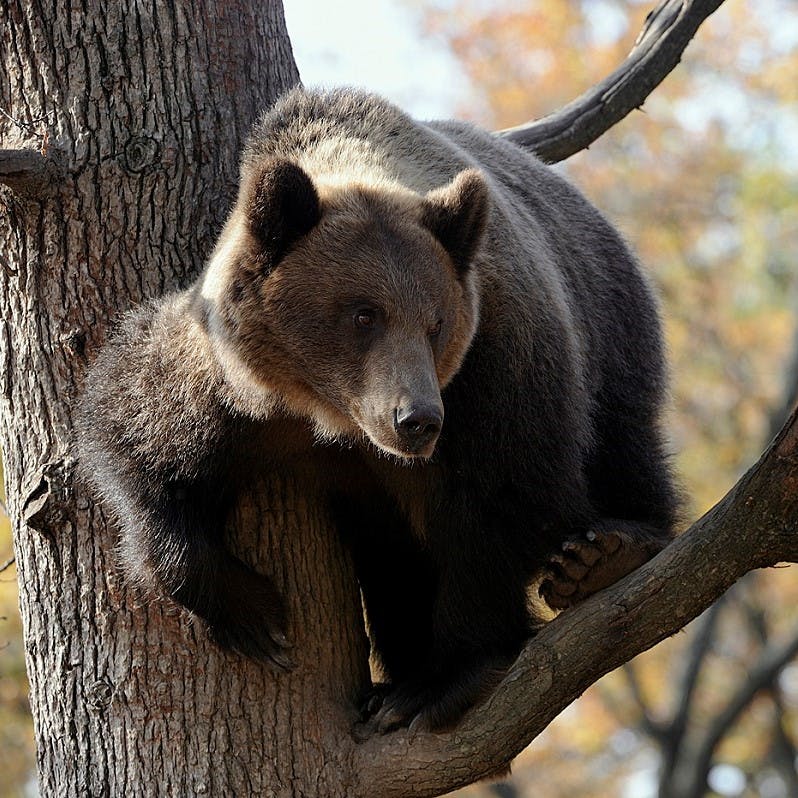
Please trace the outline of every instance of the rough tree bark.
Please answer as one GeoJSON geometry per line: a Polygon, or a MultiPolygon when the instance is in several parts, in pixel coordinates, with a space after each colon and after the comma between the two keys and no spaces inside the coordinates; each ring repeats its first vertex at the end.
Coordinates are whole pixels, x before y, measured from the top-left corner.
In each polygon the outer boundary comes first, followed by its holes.
{"type": "Polygon", "coordinates": [[[350,735],[355,696],[368,682],[367,651],[358,592],[351,568],[309,483],[291,474],[267,474],[240,502],[230,533],[242,556],[275,576],[289,598],[296,670],[281,676],[218,650],[176,610],[159,603],[147,604],[123,585],[112,564],[113,531],[75,476],[70,446],[72,405],[86,367],[115,317],[132,304],[189,282],[200,267],[234,195],[238,150],[257,112],[298,79],[278,2],[115,3],[85,0],[80,11],[10,0],[0,5],[4,75],[0,80],[0,165],[0,230],[0,427],[21,589],[21,602],[43,795],[125,795],[432,796],[469,782],[506,762],[598,676],[679,628],[749,568],[798,557],[795,530],[796,443],[793,426],[749,481],[685,538],[629,579],[554,622],[530,644],[493,698],[452,735],[392,734],[357,746],[350,735]]]}
{"type": "Polygon", "coordinates": [[[112,529],[75,477],[70,445],[72,406],[84,372],[112,320],[131,305],[192,280],[210,249],[236,191],[238,153],[257,114],[298,80],[280,3],[232,2],[150,3],[93,1],[74,7],[12,1],[1,5],[2,54],[0,175],[15,191],[2,190],[0,294],[2,436],[9,508],[13,521],[41,787],[43,795],[256,795],[333,795],[345,793],[340,774],[350,772],[338,739],[350,726],[347,697],[365,684],[367,653],[355,580],[308,487],[287,476],[272,475],[242,503],[240,528],[256,532],[241,544],[246,556],[267,564],[292,600],[298,669],[285,679],[216,649],[175,610],[159,604],[146,605],[114,573],[112,529]]]}

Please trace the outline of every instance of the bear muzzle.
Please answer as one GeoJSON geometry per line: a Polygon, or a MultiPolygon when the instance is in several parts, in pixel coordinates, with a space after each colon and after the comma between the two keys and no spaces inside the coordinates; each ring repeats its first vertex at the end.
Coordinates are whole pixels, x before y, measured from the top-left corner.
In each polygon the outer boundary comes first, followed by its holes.
{"type": "Polygon", "coordinates": [[[394,408],[393,426],[400,445],[406,454],[413,456],[431,456],[442,428],[443,420],[443,406],[426,403],[422,403],[394,408]]]}

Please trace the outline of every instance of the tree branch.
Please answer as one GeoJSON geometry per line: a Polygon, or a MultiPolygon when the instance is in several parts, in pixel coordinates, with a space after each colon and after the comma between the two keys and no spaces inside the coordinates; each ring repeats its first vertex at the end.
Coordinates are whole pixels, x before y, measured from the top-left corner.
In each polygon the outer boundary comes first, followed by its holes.
{"type": "MultiPolygon", "coordinates": [[[[779,771],[788,787],[788,794],[798,795],[798,771],[796,771],[796,762],[798,762],[798,752],[790,735],[785,726],[785,717],[786,711],[780,691],[771,687],[771,696],[773,703],[773,731],[774,737],[772,747],[771,760],[775,768],[779,771]]],[[[774,680],[774,685],[777,685],[777,680],[774,680]]]]}
{"type": "Polygon", "coordinates": [[[636,668],[633,662],[627,662],[621,667],[624,674],[635,704],[640,714],[639,723],[644,732],[664,746],[667,742],[668,727],[656,719],[651,711],[642,689],[636,668]]]}
{"type": "Polygon", "coordinates": [[[8,186],[16,192],[26,194],[39,193],[53,180],[53,159],[34,149],[0,149],[0,182],[8,186]]]}
{"type": "Polygon", "coordinates": [[[774,437],[784,422],[798,403],[798,325],[793,333],[792,352],[785,372],[781,400],[777,406],[771,408],[768,429],[770,438],[774,437]]]}
{"type": "Polygon", "coordinates": [[[725,602],[722,598],[710,607],[697,629],[688,653],[686,665],[678,693],[678,703],[671,722],[669,731],[675,746],[678,749],[685,735],[689,719],[689,715],[693,702],[693,697],[701,669],[712,644],[720,612],[725,602]]]}
{"type": "MultiPolygon", "coordinates": [[[[780,772],[788,787],[788,794],[798,795],[798,773],[795,768],[798,761],[798,752],[792,739],[785,726],[785,709],[782,693],[777,674],[768,686],[773,708],[773,740],[770,757],[774,767],[780,772]]],[[[752,630],[763,647],[767,646],[770,636],[765,609],[760,605],[754,602],[755,591],[751,591],[754,595],[747,596],[744,601],[744,611],[752,630]]]]}
{"type": "Polygon", "coordinates": [[[784,667],[798,654],[798,629],[791,636],[777,645],[773,644],[764,649],[759,659],[750,670],[746,679],[732,696],[725,707],[712,721],[698,746],[696,755],[697,773],[702,774],[704,782],[711,765],[713,754],[725,734],[760,691],[770,686],[784,667]]]}
{"type": "Polygon", "coordinates": [[[558,162],[587,147],[633,110],[640,107],[648,96],[674,68],[679,63],[681,55],[703,21],[722,4],[724,0],[663,0],[648,14],[644,26],[627,58],[614,72],[573,101],[555,112],[537,121],[500,131],[498,135],[534,152],[545,161],[558,162]]]}
{"type": "MultiPolygon", "coordinates": [[[[597,679],[678,630],[702,612],[748,570],[798,560],[798,417],[795,412],[766,452],[723,499],[658,556],[615,585],[561,615],[530,641],[493,695],[467,717],[454,732],[446,734],[418,734],[412,739],[406,730],[368,740],[356,748],[357,768],[362,780],[358,794],[402,798],[440,795],[498,770],[535,738],[555,717],[597,679]]],[[[774,667],[774,660],[786,656],[782,647],[761,668],[774,667]]]]}
{"type": "Polygon", "coordinates": [[[714,639],[719,616],[731,593],[725,594],[708,609],[695,624],[692,641],[686,656],[686,663],[676,693],[676,705],[671,721],[663,724],[664,732],[657,741],[660,745],[662,761],[659,776],[659,796],[681,795],[677,782],[684,767],[685,758],[692,764],[693,760],[690,756],[691,747],[686,744],[689,739],[687,734],[693,700],[699,676],[714,639]]]}

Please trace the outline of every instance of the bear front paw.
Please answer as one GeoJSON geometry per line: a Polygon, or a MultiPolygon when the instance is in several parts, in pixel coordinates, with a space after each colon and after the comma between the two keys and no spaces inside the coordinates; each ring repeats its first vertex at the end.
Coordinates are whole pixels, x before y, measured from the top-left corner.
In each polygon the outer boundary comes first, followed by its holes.
{"type": "Polygon", "coordinates": [[[291,647],[285,634],[287,615],[283,599],[270,579],[236,562],[230,579],[226,579],[218,597],[218,611],[206,620],[211,636],[218,645],[281,671],[291,670],[295,665],[288,652],[291,647]]]}
{"type": "Polygon", "coordinates": [[[453,728],[470,708],[482,702],[499,683],[512,659],[497,657],[495,661],[486,662],[456,672],[445,678],[408,680],[396,686],[385,684],[374,685],[365,697],[361,707],[361,721],[356,725],[354,735],[360,742],[373,734],[384,734],[407,726],[411,734],[422,731],[435,732],[453,728]]]}
{"type": "Polygon", "coordinates": [[[225,649],[233,651],[246,657],[266,664],[279,671],[287,671],[295,668],[295,663],[288,654],[291,647],[282,629],[273,621],[263,620],[257,624],[253,618],[251,622],[229,618],[209,625],[210,634],[215,643],[225,649]]]}

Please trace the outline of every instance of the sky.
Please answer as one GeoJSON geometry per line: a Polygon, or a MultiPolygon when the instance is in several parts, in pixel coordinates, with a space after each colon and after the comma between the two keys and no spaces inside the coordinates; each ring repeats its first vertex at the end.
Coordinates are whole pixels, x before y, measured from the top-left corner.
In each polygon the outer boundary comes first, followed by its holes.
{"type": "Polygon", "coordinates": [[[395,102],[414,116],[421,119],[446,118],[458,115],[457,110],[468,102],[469,92],[467,82],[443,42],[423,37],[420,25],[414,17],[412,3],[407,0],[353,0],[323,3],[317,0],[284,0],[284,9],[289,33],[303,84],[310,86],[354,85],[371,89],[395,102]]]}
{"type": "MultiPolygon", "coordinates": [[[[419,0],[335,0],[325,3],[318,0],[283,0],[288,29],[302,81],[307,86],[353,85],[368,88],[392,100],[418,119],[460,117],[479,122],[480,101],[443,41],[424,34],[418,16],[419,0]]],[[[794,107],[753,109],[741,87],[716,75],[708,75],[705,90],[691,100],[685,100],[674,110],[687,130],[706,131],[715,118],[738,128],[740,146],[753,152],[764,150],[769,143],[780,151],[792,168],[798,170],[798,113],[794,107]]],[[[594,37],[612,39],[625,30],[626,18],[612,3],[596,0],[591,5],[594,37]]],[[[778,13],[787,0],[769,0],[760,4],[764,22],[771,22],[773,45],[786,51],[796,45],[798,27],[779,24],[784,15],[778,13]]],[[[649,101],[648,111],[656,112],[657,92],[649,101]]],[[[636,0],[651,5],[654,0],[636,0]]]]}

